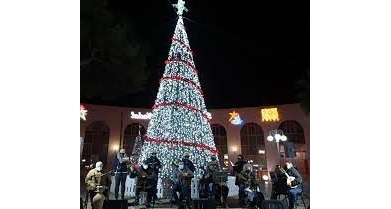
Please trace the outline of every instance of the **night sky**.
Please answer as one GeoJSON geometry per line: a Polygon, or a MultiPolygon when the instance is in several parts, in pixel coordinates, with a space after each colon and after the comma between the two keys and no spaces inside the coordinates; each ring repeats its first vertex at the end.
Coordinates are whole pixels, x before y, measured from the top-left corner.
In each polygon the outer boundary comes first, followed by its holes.
{"type": "MultiPolygon", "coordinates": [[[[191,47],[194,53],[194,61],[199,74],[199,78],[204,94],[207,108],[249,107],[254,106],[283,104],[299,102],[297,98],[297,80],[303,77],[305,73],[310,67],[310,1],[237,1],[187,0],[186,5],[190,12],[184,14],[185,25],[191,47]]],[[[152,107],[157,94],[160,79],[164,71],[164,62],[167,58],[172,36],[175,28],[177,16],[170,3],[176,3],[176,0],[144,0],[140,1],[110,0],[110,6],[119,13],[124,14],[134,21],[137,33],[150,43],[152,48],[152,53],[148,60],[148,67],[152,69],[147,90],[139,95],[128,96],[109,103],[116,106],[141,107],[148,108],[152,107]]]]}

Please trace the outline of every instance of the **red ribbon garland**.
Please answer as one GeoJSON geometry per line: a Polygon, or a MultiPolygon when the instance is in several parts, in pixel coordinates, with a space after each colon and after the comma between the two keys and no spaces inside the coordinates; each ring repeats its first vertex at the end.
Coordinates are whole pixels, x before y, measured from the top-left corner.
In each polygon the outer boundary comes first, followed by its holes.
{"type": "Polygon", "coordinates": [[[170,79],[175,80],[180,80],[185,82],[196,87],[197,89],[201,94],[203,97],[203,92],[201,88],[200,87],[196,85],[196,83],[190,80],[180,76],[165,76],[160,79],[161,80],[166,80],[170,79]]]}
{"type": "Polygon", "coordinates": [[[188,109],[200,112],[205,119],[209,122],[210,119],[208,118],[206,114],[205,114],[200,110],[195,107],[185,103],[173,102],[170,103],[166,102],[162,102],[164,103],[156,104],[152,107],[154,109],[162,107],[171,105],[184,107],[188,109]]]}
{"type": "Polygon", "coordinates": [[[146,141],[159,144],[168,144],[172,146],[180,146],[180,145],[197,147],[202,149],[204,150],[208,150],[214,154],[218,154],[218,150],[215,149],[211,147],[204,144],[195,143],[182,141],[166,140],[162,139],[158,139],[147,137],[145,137],[145,141],[146,141]]]}
{"type": "Polygon", "coordinates": [[[192,66],[191,63],[185,60],[180,60],[182,59],[173,58],[175,59],[169,59],[165,61],[165,63],[166,65],[170,63],[171,62],[182,62],[189,66],[194,72],[194,73],[198,75],[198,72],[195,67],[192,66]]]}
{"type": "Polygon", "coordinates": [[[179,39],[175,38],[172,38],[173,43],[174,42],[177,42],[182,45],[186,48],[187,48],[189,52],[193,55],[193,51],[191,50],[189,46],[187,46],[184,42],[179,39]]]}

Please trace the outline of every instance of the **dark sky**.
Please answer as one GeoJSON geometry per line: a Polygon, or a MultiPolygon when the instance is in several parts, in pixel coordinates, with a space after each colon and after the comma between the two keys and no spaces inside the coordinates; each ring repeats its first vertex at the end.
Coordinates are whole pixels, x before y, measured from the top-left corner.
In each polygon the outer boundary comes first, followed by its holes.
{"type": "MultiPolygon", "coordinates": [[[[206,0],[187,0],[186,5],[190,12],[184,14],[185,24],[191,47],[194,53],[194,59],[203,91],[207,108],[245,107],[299,102],[296,96],[297,89],[295,82],[302,77],[305,71],[309,69],[310,57],[310,16],[309,1],[228,1],[206,0]]],[[[153,50],[148,65],[152,70],[147,91],[132,97],[128,96],[112,103],[119,106],[142,107],[150,108],[153,104],[157,94],[160,78],[164,71],[164,62],[167,58],[177,16],[170,3],[176,3],[176,0],[144,0],[140,1],[110,0],[111,4],[120,12],[125,14],[134,21],[137,32],[150,43],[153,50]]]]}

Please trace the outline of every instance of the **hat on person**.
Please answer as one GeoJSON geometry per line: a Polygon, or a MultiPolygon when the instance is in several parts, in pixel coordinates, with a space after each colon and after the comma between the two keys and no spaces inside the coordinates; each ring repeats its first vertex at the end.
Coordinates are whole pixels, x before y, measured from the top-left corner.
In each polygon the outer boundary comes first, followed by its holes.
{"type": "Polygon", "coordinates": [[[101,167],[102,166],[103,168],[103,163],[101,161],[97,161],[99,162],[96,162],[95,167],[101,167]]]}

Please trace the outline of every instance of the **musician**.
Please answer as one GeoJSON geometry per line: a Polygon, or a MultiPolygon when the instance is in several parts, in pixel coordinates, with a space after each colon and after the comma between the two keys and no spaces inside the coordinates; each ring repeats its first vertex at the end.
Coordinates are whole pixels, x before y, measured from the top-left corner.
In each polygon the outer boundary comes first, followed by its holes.
{"type": "Polygon", "coordinates": [[[243,155],[239,154],[237,157],[237,162],[234,164],[233,169],[234,172],[236,176],[235,183],[239,188],[239,205],[242,206],[243,204],[244,199],[246,196],[244,189],[245,189],[244,184],[240,185],[239,183],[240,183],[239,177],[236,175],[239,173],[243,170],[243,166],[247,163],[246,162],[243,157],[243,155]]]}
{"type": "Polygon", "coordinates": [[[121,184],[121,199],[124,199],[125,188],[126,178],[128,173],[127,162],[129,162],[129,158],[126,154],[125,151],[126,150],[122,148],[115,156],[114,161],[115,185],[115,199],[117,200],[118,198],[119,188],[121,184]]]}
{"type": "Polygon", "coordinates": [[[289,205],[288,209],[294,209],[294,207],[297,201],[297,194],[301,193],[302,191],[302,177],[298,171],[293,165],[291,161],[290,163],[289,161],[285,163],[284,168],[284,169],[289,176],[287,179],[288,188],[287,193],[289,205]]]}
{"type": "Polygon", "coordinates": [[[144,160],[141,166],[138,167],[137,174],[136,196],[135,201],[135,205],[138,205],[140,201],[140,193],[142,192],[146,192],[147,194],[146,206],[149,207],[153,196],[156,195],[156,187],[153,187],[156,185],[155,181],[157,181],[157,177],[155,173],[155,169],[149,166],[147,160],[144,160]]]}
{"type": "Polygon", "coordinates": [[[253,172],[253,166],[249,163],[248,163],[243,166],[243,170],[237,175],[239,178],[239,183],[240,187],[244,187],[245,197],[243,200],[242,205],[249,205],[253,206],[257,204],[259,206],[260,201],[263,201],[264,197],[262,193],[260,191],[259,186],[255,172],[253,172]]]}
{"type": "Polygon", "coordinates": [[[182,188],[180,184],[180,180],[179,161],[175,162],[172,162],[171,166],[172,168],[172,178],[171,176],[172,184],[172,191],[171,202],[173,202],[179,206],[180,206],[180,199],[182,191],[182,188]]]}
{"type": "Polygon", "coordinates": [[[154,169],[156,173],[157,174],[161,168],[161,163],[159,159],[157,157],[157,153],[158,152],[154,151],[152,153],[151,151],[151,156],[147,159],[147,163],[150,167],[154,169]]]}
{"type": "Polygon", "coordinates": [[[191,197],[191,181],[194,176],[194,175],[193,171],[182,162],[180,162],[178,167],[179,175],[179,182],[180,186],[182,189],[180,200],[185,201],[185,204],[180,203],[179,208],[177,209],[183,209],[186,205],[189,206],[191,197]]]}
{"type": "Polygon", "coordinates": [[[208,162],[208,166],[207,166],[209,171],[212,173],[213,173],[219,170],[220,169],[218,160],[217,159],[216,155],[211,155],[211,161],[208,162]]]}
{"type": "Polygon", "coordinates": [[[157,152],[152,150],[151,155],[147,160],[147,163],[149,167],[153,169],[153,177],[152,186],[154,190],[153,195],[155,201],[157,198],[157,191],[158,175],[160,170],[162,166],[160,161],[157,157],[157,152]]]}
{"type": "Polygon", "coordinates": [[[278,195],[282,194],[285,195],[288,188],[286,175],[280,170],[280,165],[276,165],[274,172],[271,172],[272,186],[271,198],[269,199],[273,199],[276,200],[278,196],[278,195]]]}
{"type": "Polygon", "coordinates": [[[186,152],[183,157],[182,161],[185,167],[189,168],[194,174],[195,171],[195,167],[193,163],[190,159],[190,154],[187,152],[186,152]]]}
{"type": "Polygon", "coordinates": [[[95,166],[95,168],[90,170],[87,174],[85,178],[85,182],[87,187],[87,190],[90,196],[91,200],[91,205],[92,209],[102,209],[103,205],[105,199],[108,198],[108,191],[111,184],[110,176],[109,173],[103,174],[102,171],[103,167],[103,163],[100,161],[98,161],[95,166]]]}
{"type": "Polygon", "coordinates": [[[213,174],[218,171],[219,171],[219,163],[215,155],[212,155],[211,157],[211,161],[208,162],[207,167],[207,171],[206,180],[207,188],[206,186],[207,192],[213,193],[213,183],[214,185],[213,178],[213,174]]]}

